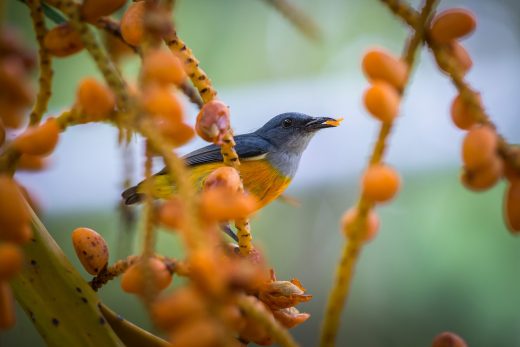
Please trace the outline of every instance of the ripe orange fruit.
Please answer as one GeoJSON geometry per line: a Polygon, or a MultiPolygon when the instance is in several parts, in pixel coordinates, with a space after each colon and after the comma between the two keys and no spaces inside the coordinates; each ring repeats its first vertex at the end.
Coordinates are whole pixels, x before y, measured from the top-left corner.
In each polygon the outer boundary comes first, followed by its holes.
{"type": "Polygon", "coordinates": [[[471,33],[476,28],[476,19],[474,14],[468,10],[460,8],[453,8],[444,11],[435,16],[432,21],[430,33],[433,40],[440,44],[446,44],[454,40],[459,39],[471,33]]]}
{"type": "Polygon", "coordinates": [[[157,290],[163,290],[169,285],[172,279],[172,275],[164,263],[156,258],[149,258],[148,263],[149,269],[144,268],[145,264],[143,260],[133,265],[125,271],[121,278],[121,287],[125,292],[132,293],[139,295],[144,295],[146,288],[145,282],[146,278],[145,272],[149,270],[151,274],[152,286],[157,290]]]}
{"type": "Polygon", "coordinates": [[[516,234],[520,233],[520,179],[510,181],[506,190],[504,204],[504,215],[507,227],[509,228],[510,232],[516,234]]]}
{"type": "Polygon", "coordinates": [[[163,135],[173,146],[178,147],[183,145],[190,141],[194,136],[195,132],[191,126],[183,122],[174,122],[166,118],[162,117],[155,120],[156,125],[163,135]]]}
{"type": "Polygon", "coordinates": [[[108,1],[104,0],[84,0],[81,6],[81,14],[83,18],[87,21],[92,22],[103,16],[107,16],[118,10],[120,8],[126,3],[126,0],[112,0],[108,1]]]}
{"type": "Polygon", "coordinates": [[[161,207],[159,211],[159,219],[161,223],[169,228],[177,230],[182,228],[184,221],[185,216],[184,212],[184,208],[182,203],[178,198],[174,198],[165,202],[161,207]]]}
{"type": "MultiPolygon", "coordinates": [[[[360,234],[362,241],[367,242],[373,239],[376,235],[379,228],[379,219],[376,213],[372,210],[370,210],[364,222],[360,226],[360,234]]],[[[348,238],[352,238],[354,236],[354,232],[356,231],[354,223],[358,217],[358,210],[354,207],[345,212],[341,220],[341,227],[343,232],[348,238]]]]}
{"type": "Polygon", "coordinates": [[[160,299],[153,303],[151,309],[153,319],[156,324],[163,329],[168,330],[182,322],[183,320],[187,320],[190,318],[197,318],[206,314],[206,308],[204,304],[204,299],[193,287],[181,287],[168,296],[160,299]]]}
{"type": "Polygon", "coordinates": [[[45,157],[39,156],[26,154],[22,154],[18,162],[17,166],[17,170],[26,171],[39,171],[44,169],[48,166],[48,162],[45,157]]]}
{"type": "Polygon", "coordinates": [[[362,61],[362,68],[368,79],[372,82],[376,80],[382,80],[394,86],[397,90],[401,90],[404,86],[406,82],[408,73],[408,68],[406,63],[385,50],[379,49],[372,49],[365,54],[362,61]]]}
{"type": "Polygon", "coordinates": [[[364,95],[364,102],[367,109],[373,116],[383,122],[390,122],[394,120],[397,115],[399,110],[400,98],[399,94],[393,86],[383,81],[375,81],[369,89],[367,89],[364,95]]]}
{"type": "Polygon", "coordinates": [[[493,129],[487,126],[478,126],[478,125],[471,128],[463,141],[462,148],[462,158],[465,165],[469,170],[477,169],[481,166],[484,166],[490,163],[496,155],[498,141],[496,133],[493,129]]]}
{"type": "Polygon", "coordinates": [[[110,88],[99,82],[95,79],[90,77],[85,78],[79,83],[76,96],[77,104],[80,108],[80,112],[84,113],[90,121],[99,121],[109,117],[111,113],[114,109],[116,104],[116,100],[114,94],[110,88]]]}
{"type": "Polygon", "coordinates": [[[504,165],[502,159],[498,157],[493,157],[490,163],[473,170],[463,170],[461,177],[461,180],[465,187],[471,190],[476,191],[482,191],[488,189],[492,187],[502,178],[504,165]]]}
{"type": "Polygon", "coordinates": [[[12,295],[11,289],[9,285],[6,281],[1,281],[0,284],[0,331],[8,329],[12,327],[15,323],[15,310],[14,301],[12,295]]]}
{"type": "Polygon", "coordinates": [[[128,43],[132,45],[137,46],[141,43],[144,38],[144,33],[145,29],[144,24],[144,17],[146,9],[145,1],[138,1],[130,4],[130,5],[125,12],[122,17],[120,23],[120,28],[123,39],[128,43]]]}
{"type": "Polygon", "coordinates": [[[242,189],[242,183],[240,175],[236,169],[232,167],[227,166],[223,166],[214,170],[213,172],[208,175],[204,181],[204,189],[211,189],[217,187],[222,187],[229,190],[231,192],[236,192],[242,189]]]}
{"type": "Polygon", "coordinates": [[[201,195],[201,207],[202,213],[208,220],[219,221],[226,221],[246,218],[258,208],[258,201],[252,196],[241,192],[231,193],[228,189],[221,187],[216,187],[204,191],[201,195]]]}
{"type": "Polygon", "coordinates": [[[15,244],[6,242],[0,244],[0,281],[10,280],[15,275],[21,270],[23,262],[23,254],[19,246],[15,244]]]}
{"type": "Polygon", "coordinates": [[[87,272],[92,275],[96,275],[107,266],[109,258],[109,251],[106,242],[102,236],[95,231],[89,228],[82,228],[84,227],[75,229],[72,233],[72,242],[76,253],[81,263],[87,272]]]}
{"type": "Polygon", "coordinates": [[[392,168],[383,164],[376,164],[370,166],[363,175],[362,182],[362,190],[365,197],[374,202],[385,202],[391,200],[397,192],[400,186],[400,178],[397,172],[392,168]]]}
{"type": "Polygon", "coordinates": [[[445,332],[436,336],[433,342],[432,347],[467,347],[467,345],[464,340],[457,335],[453,333],[449,332],[445,332]]]}
{"type": "Polygon", "coordinates": [[[183,117],[183,111],[181,103],[177,96],[171,92],[170,88],[154,86],[152,87],[146,88],[142,98],[143,105],[147,112],[153,115],[158,115],[166,118],[175,123],[181,122],[183,117]]]}
{"type": "Polygon", "coordinates": [[[38,126],[28,128],[12,142],[12,146],[23,154],[36,155],[48,155],[53,151],[57,144],[59,139],[60,127],[56,119],[51,117],[44,123],[38,126]]]}
{"type": "Polygon", "coordinates": [[[58,57],[65,57],[73,54],[78,52],[82,50],[84,46],[80,35],[75,31],[69,23],[64,23],[55,27],[47,32],[44,38],[44,46],[47,51],[51,54],[58,57]]]}
{"type": "Polygon", "coordinates": [[[465,74],[470,70],[473,65],[473,61],[472,61],[471,57],[465,48],[457,41],[452,41],[449,45],[449,49],[453,57],[457,64],[457,67],[465,74]]]}
{"type": "MultiPolygon", "coordinates": [[[[451,115],[453,123],[459,128],[463,130],[467,130],[477,123],[477,115],[474,114],[474,112],[478,112],[478,110],[473,110],[471,106],[464,101],[463,97],[459,93],[455,98],[452,103],[451,108],[451,115]]],[[[476,94],[481,108],[481,99],[480,94],[476,94]]]]}
{"type": "Polygon", "coordinates": [[[218,144],[222,141],[223,136],[228,132],[230,128],[229,109],[227,105],[220,100],[214,99],[203,105],[197,117],[195,129],[198,135],[204,140],[218,144]]]}
{"type": "Polygon", "coordinates": [[[222,327],[215,321],[208,317],[209,318],[201,318],[189,321],[185,321],[176,329],[172,329],[169,337],[170,345],[181,346],[211,347],[221,345],[222,338],[225,336],[222,327]]]}
{"type": "Polygon", "coordinates": [[[142,73],[145,80],[155,82],[162,84],[169,84],[180,85],[186,80],[186,75],[181,61],[170,51],[157,49],[146,54],[143,60],[142,73]]]}
{"type": "Polygon", "coordinates": [[[2,240],[23,243],[28,241],[31,236],[31,230],[28,226],[30,219],[29,211],[28,210],[18,186],[14,180],[6,175],[0,175],[0,239],[2,240]]]}

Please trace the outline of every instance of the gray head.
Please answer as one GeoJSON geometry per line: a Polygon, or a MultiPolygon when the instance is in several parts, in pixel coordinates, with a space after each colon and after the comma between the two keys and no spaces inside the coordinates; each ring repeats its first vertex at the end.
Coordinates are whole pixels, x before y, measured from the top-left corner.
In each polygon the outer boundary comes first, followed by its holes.
{"type": "Polygon", "coordinates": [[[296,172],[302,154],[311,139],[319,129],[327,128],[337,126],[332,123],[327,121],[334,121],[334,118],[322,117],[312,117],[304,114],[291,112],[278,115],[273,118],[262,127],[255,132],[255,134],[267,140],[273,147],[267,155],[269,162],[287,177],[293,177],[296,172]]]}
{"type": "Polygon", "coordinates": [[[336,126],[326,122],[335,120],[333,118],[323,117],[313,117],[300,113],[290,112],[275,116],[254,133],[269,141],[278,151],[291,152],[301,154],[307,146],[310,140],[316,133],[320,129],[327,128],[336,126]]]}

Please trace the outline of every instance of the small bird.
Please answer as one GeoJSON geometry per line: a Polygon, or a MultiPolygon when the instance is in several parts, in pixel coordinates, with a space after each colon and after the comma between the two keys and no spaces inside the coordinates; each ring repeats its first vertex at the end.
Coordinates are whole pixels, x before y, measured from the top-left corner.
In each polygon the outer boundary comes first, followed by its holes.
{"type": "MultiPolygon", "coordinates": [[[[263,207],[281,195],[287,187],[296,173],[300,159],[310,140],[319,129],[338,126],[340,120],[326,117],[313,117],[300,113],[291,112],[277,115],[256,131],[234,137],[236,144],[235,149],[241,162],[239,169],[244,186],[247,191],[258,199],[258,208],[263,207]]],[[[217,168],[223,166],[223,160],[219,146],[212,144],[189,153],[183,158],[189,169],[190,179],[199,191],[203,186],[205,178],[217,168]]],[[[175,194],[175,183],[166,168],[153,175],[152,194],[154,198],[168,198],[175,194]]],[[[142,200],[144,196],[143,181],[137,185],[126,190],[121,194],[126,204],[133,204],[142,200]]]]}

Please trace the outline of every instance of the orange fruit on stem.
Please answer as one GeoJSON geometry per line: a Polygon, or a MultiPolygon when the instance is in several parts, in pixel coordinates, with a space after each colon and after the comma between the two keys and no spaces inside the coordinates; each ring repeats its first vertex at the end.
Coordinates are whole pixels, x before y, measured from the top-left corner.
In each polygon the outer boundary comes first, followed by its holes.
{"type": "Polygon", "coordinates": [[[9,285],[6,281],[0,281],[0,331],[10,329],[15,323],[15,310],[14,301],[12,295],[11,289],[9,285]]]}
{"type": "Polygon", "coordinates": [[[362,68],[369,81],[382,80],[390,84],[399,90],[403,88],[406,82],[408,73],[408,67],[406,63],[385,50],[379,49],[372,49],[365,54],[362,61],[362,68]]]}
{"type": "Polygon", "coordinates": [[[473,61],[472,61],[471,57],[465,48],[457,41],[454,41],[449,44],[449,49],[452,55],[452,56],[456,63],[458,68],[465,74],[470,70],[473,65],[473,61]]]}
{"type": "Polygon", "coordinates": [[[120,23],[120,28],[123,39],[128,43],[132,45],[136,46],[140,44],[144,38],[145,31],[144,22],[144,18],[146,9],[146,5],[145,1],[138,1],[130,4],[130,5],[125,12],[122,17],[120,23]]]}
{"type": "Polygon", "coordinates": [[[476,192],[486,190],[494,186],[503,176],[503,171],[504,165],[502,159],[498,157],[494,157],[490,162],[483,166],[478,167],[478,169],[470,170],[464,169],[461,176],[461,180],[465,187],[476,192]]]}
{"type": "Polygon", "coordinates": [[[82,50],[84,46],[80,35],[75,31],[69,23],[64,23],[55,27],[47,32],[44,38],[44,46],[47,51],[51,54],[58,57],[65,57],[73,54],[78,52],[82,50]]]}
{"type": "Polygon", "coordinates": [[[110,116],[116,105],[116,99],[112,90],[92,77],[87,77],[80,82],[77,91],[76,97],[77,103],[80,108],[80,112],[82,112],[92,121],[97,121],[102,120],[110,116]]]}
{"type": "Polygon", "coordinates": [[[3,240],[21,243],[27,242],[31,236],[31,230],[28,225],[30,219],[30,215],[25,202],[16,182],[13,179],[6,175],[0,175],[0,239],[3,240]]]}
{"type": "Polygon", "coordinates": [[[495,158],[497,151],[498,138],[495,131],[488,126],[480,126],[476,125],[471,128],[463,141],[462,148],[462,158],[465,165],[469,170],[477,169],[482,166],[486,166],[495,158]]]}
{"type": "Polygon", "coordinates": [[[82,228],[84,227],[75,229],[72,233],[72,242],[76,253],[81,263],[87,272],[92,275],[96,275],[107,266],[109,258],[109,251],[106,242],[102,236],[95,231],[89,228],[82,228]]]}
{"type": "Polygon", "coordinates": [[[4,243],[0,243],[0,281],[9,280],[17,274],[21,270],[23,262],[23,254],[19,246],[15,244],[6,242],[4,243]]]}
{"type": "Polygon", "coordinates": [[[146,54],[143,60],[142,72],[145,80],[156,82],[162,84],[169,84],[180,85],[186,80],[186,75],[181,61],[169,50],[156,49],[146,54]]]}
{"type": "Polygon", "coordinates": [[[217,187],[222,187],[229,190],[231,192],[236,192],[242,189],[242,183],[240,175],[236,169],[228,166],[224,166],[216,169],[208,175],[204,181],[204,188],[209,189],[217,187]]]}
{"type": "Polygon", "coordinates": [[[51,117],[44,123],[38,126],[28,128],[12,142],[12,146],[23,154],[36,155],[48,155],[53,151],[57,144],[59,139],[60,127],[56,119],[51,117]]]}
{"type": "Polygon", "coordinates": [[[82,17],[87,21],[92,22],[103,16],[107,16],[118,10],[120,8],[126,3],[126,0],[112,0],[108,1],[104,0],[84,0],[82,4],[80,9],[82,17]]]}
{"type": "Polygon", "coordinates": [[[150,271],[150,280],[152,281],[151,286],[156,290],[163,290],[169,285],[172,279],[172,274],[163,262],[156,258],[150,258],[147,265],[142,260],[128,268],[121,277],[121,287],[125,292],[132,293],[139,295],[144,295],[146,288],[146,271],[150,271]],[[148,265],[148,270],[144,267],[148,265]]]}
{"type": "Polygon", "coordinates": [[[370,200],[376,202],[386,202],[392,199],[400,188],[400,178],[397,172],[392,168],[383,164],[376,164],[370,166],[363,175],[362,180],[362,191],[364,196],[370,200]]]}
{"type": "Polygon", "coordinates": [[[364,95],[364,102],[367,109],[373,116],[383,122],[390,122],[394,120],[398,114],[400,101],[400,96],[396,89],[388,83],[383,81],[375,81],[369,89],[368,88],[364,95]]]}
{"type": "MultiPolygon", "coordinates": [[[[459,93],[455,98],[452,103],[451,108],[451,115],[453,123],[460,129],[464,130],[468,130],[473,126],[477,124],[477,116],[474,112],[478,112],[478,109],[473,109],[471,105],[466,102],[463,97],[459,93]]],[[[482,109],[481,103],[481,99],[480,94],[476,94],[477,99],[479,100],[479,105],[482,109]]]]}
{"type": "Polygon", "coordinates": [[[159,219],[161,223],[169,228],[178,230],[182,228],[184,221],[185,216],[183,204],[180,200],[181,199],[173,198],[164,203],[160,208],[159,213],[159,219]]]}
{"type": "Polygon", "coordinates": [[[48,165],[48,161],[44,157],[36,155],[22,154],[18,162],[17,166],[17,170],[20,171],[39,171],[45,169],[48,165]]]}
{"type": "Polygon", "coordinates": [[[440,44],[447,44],[454,40],[459,39],[473,32],[476,26],[476,19],[474,14],[468,10],[460,8],[453,8],[444,11],[436,15],[432,21],[430,33],[433,40],[440,44]]]}
{"type": "Polygon", "coordinates": [[[209,142],[219,144],[224,136],[230,130],[230,115],[228,106],[220,100],[214,99],[203,105],[197,117],[195,128],[198,135],[203,139],[209,142]]]}
{"type": "Polygon", "coordinates": [[[152,87],[146,88],[142,98],[143,105],[147,112],[153,115],[160,115],[167,118],[174,123],[181,122],[183,117],[183,111],[181,103],[175,94],[173,94],[169,88],[154,86],[152,87]]]}
{"type": "MultiPolygon", "coordinates": [[[[373,210],[369,210],[368,214],[366,218],[362,224],[360,224],[360,235],[361,239],[365,242],[371,241],[376,235],[379,228],[379,219],[377,215],[373,210]]],[[[358,218],[359,213],[357,208],[354,207],[346,211],[341,220],[341,227],[343,232],[348,238],[352,238],[355,234],[356,230],[355,222],[358,218]]]]}

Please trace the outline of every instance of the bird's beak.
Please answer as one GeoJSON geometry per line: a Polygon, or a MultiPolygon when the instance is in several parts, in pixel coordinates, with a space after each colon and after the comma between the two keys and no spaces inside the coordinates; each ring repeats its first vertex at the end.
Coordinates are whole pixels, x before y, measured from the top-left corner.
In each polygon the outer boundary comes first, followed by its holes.
{"type": "Polygon", "coordinates": [[[313,119],[305,124],[305,128],[311,130],[316,130],[326,128],[334,127],[338,126],[343,119],[336,119],[328,117],[316,117],[313,119]]]}

